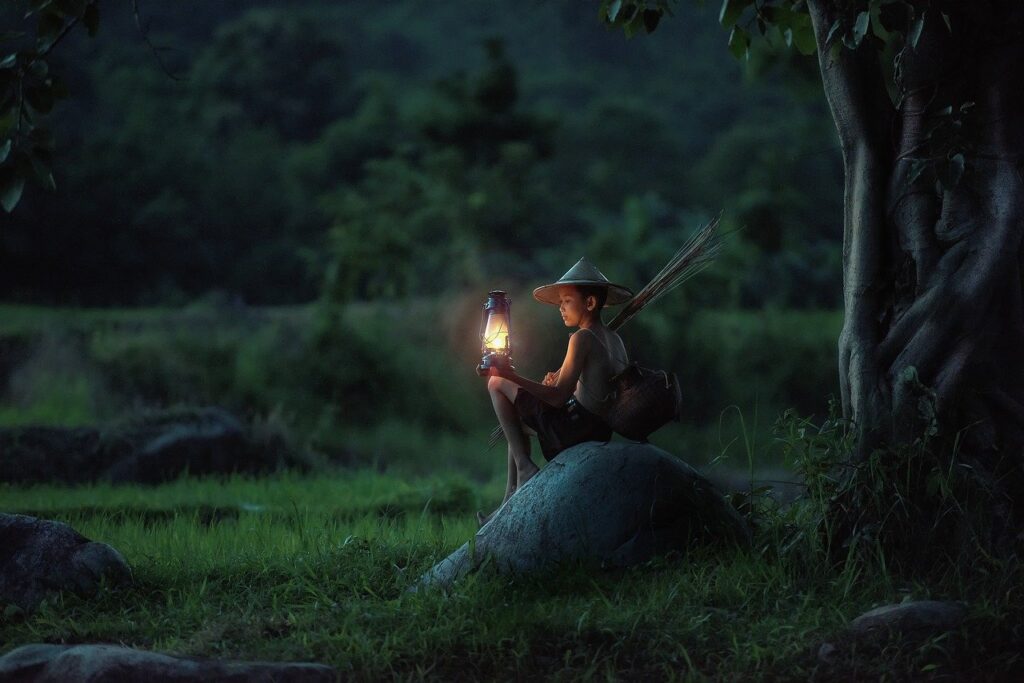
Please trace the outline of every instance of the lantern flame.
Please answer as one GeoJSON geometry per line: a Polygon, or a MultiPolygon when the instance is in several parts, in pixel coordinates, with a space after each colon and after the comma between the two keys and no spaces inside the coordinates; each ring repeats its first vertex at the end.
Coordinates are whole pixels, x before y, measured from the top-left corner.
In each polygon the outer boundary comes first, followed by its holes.
{"type": "Polygon", "coordinates": [[[488,317],[485,330],[483,337],[483,342],[486,349],[490,352],[494,352],[507,353],[509,346],[508,320],[504,313],[492,311],[488,317]]]}

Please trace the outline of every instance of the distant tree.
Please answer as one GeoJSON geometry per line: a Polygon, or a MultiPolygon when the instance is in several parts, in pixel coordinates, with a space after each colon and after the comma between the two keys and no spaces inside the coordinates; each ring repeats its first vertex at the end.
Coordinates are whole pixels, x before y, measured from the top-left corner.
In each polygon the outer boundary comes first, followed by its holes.
{"type": "Polygon", "coordinates": [[[352,104],[347,101],[351,77],[344,49],[311,14],[276,8],[258,8],[220,26],[192,68],[190,77],[205,96],[196,102],[197,113],[206,119],[205,123],[221,133],[241,125],[271,128],[285,139],[309,140],[317,137],[325,126],[347,112],[352,104]]]}
{"type": "Polygon", "coordinates": [[[510,263],[523,263],[524,259],[508,259],[509,254],[528,251],[539,243],[539,233],[558,221],[557,199],[550,197],[538,176],[538,165],[551,154],[551,121],[520,106],[517,71],[507,59],[500,41],[485,43],[487,62],[476,74],[456,73],[439,80],[419,99],[420,104],[393,134],[402,140],[388,156],[365,162],[359,182],[326,194],[321,202],[332,219],[325,295],[335,302],[431,292],[478,282],[490,264],[499,262],[504,273],[512,270],[510,263]]]}

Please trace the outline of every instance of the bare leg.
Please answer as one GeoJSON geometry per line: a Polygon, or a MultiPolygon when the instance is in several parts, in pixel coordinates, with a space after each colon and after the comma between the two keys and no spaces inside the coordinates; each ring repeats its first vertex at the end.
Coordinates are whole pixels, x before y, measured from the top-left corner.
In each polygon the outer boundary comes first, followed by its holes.
{"type": "Polygon", "coordinates": [[[517,488],[517,471],[511,445],[509,445],[507,451],[507,483],[505,493],[501,504],[508,500],[517,488]]]}
{"type": "MultiPolygon", "coordinates": [[[[506,489],[502,501],[502,505],[507,501],[516,490],[517,478],[517,471],[511,447],[509,445],[507,460],[508,467],[507,472],[507,480],[506,489]]],[[[478,524],[482,526],[487,523],[494,513],[485,515],[481,510],[476,513],[478,524]]]]}
{"type": "MultiPolygon", "coordinates": [[[[498,377],[491,377],[488,382],[488,388],[494,409],[508,442],[508,454],[507,481],[503,504],[527,481],[539,471],[530,456],[530,442],[524,431],[524,427],[514,407],[514,399],[518,388],[515,384],[498,377]]],[[[482,525],[489,517],[478,514],[478,520],[482,525]]]]}
{"type": "Polygon", "coordinates": [[[488,388],[494,409],[505,435],[516,470],[516,481],[513,487],[513,492],[523,485],[527,480],[536,474],[539,470],[530,457],[530,444],[514,406],[515,396],[519,389],[517,385],[498,377],[491,377],[488,382],[488,388]]]}

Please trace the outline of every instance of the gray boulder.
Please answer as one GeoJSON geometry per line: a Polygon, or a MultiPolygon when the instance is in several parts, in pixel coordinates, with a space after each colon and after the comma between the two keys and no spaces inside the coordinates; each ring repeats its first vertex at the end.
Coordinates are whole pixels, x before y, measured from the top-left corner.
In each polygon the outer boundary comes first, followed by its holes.
{"type": "Polygon", "coordinates": [[[103,577],[113,584],[130,582],[131,572],[123,557],[109,545],[91,541],[65,524],[22,515],[0,514],[0,602],[15,605],[26,611],[34,610],[48,594],[64,590],[86,595],[95,591],[103,577]]]}
{"type": "Polygon", "coordinates": [[[422,576],[417,587],[437,586],[446,587],[489,559],[499,572],[526,572],[564,561],[589,561],[611,566],[629,566],[672,550],[682,550],[692,543],[714,543],[749,544],[749,533],[743,521],[708,480],[681,460],[650,444],[586,442],[562,452],[509,499],[472,539],[422,576]]]}
{"type": "Polygon", "coordinates": [[[205,408],[185,412],[154,415],[146,419],[129,421],[116,433],[106,439],[106,450],[112,454],[113,463],[106,472],[106,477],[115,482],[158,483],[172,479],[186,472],[197,475],[249,470],[252,464],[245,432],[241,423],[226,411],[219,408],[205,408]]]}
{"type": "Polygon", "coordinates": [[[217,406],[154,411],[135,415],[99,430],[90,428],[21,427],[0,429],[0,482],[23,483],[52,482],[79,483],[105,479],[116,482],[157,483],[174,479],[186,473],[196,475],[268,472],[283,466],[309,470],[308,460],[291,452],[279,433],[257,438],[233,415],[217,406]]]}
{"type": "Polygon", "coordinates": [[[328,666],[316,664],[227,661],[180,657],[117,646],[99,644],[69,645],[33,644],[20,647],[0,658],[0,681],[17,681],[25,683],[62,683],[66,681],[81,683],[118,683],[122,681],[144,681],[148,683],[179,683],[209,681],[232,683],[266,682],[287,683],[317,683],[337,680],[337,673],[328,666]]]}

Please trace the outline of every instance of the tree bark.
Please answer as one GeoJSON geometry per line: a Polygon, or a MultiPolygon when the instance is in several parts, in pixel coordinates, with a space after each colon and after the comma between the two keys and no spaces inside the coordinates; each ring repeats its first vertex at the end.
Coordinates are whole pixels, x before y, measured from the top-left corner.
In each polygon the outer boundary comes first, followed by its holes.
{"type": "Polygon", "coordinates": [[[1024,5],[1012,0],[947,5],[948,26],[936,7],[927,15],[917,47],[902,46],[897,56],[894,86],[901,99],[894,105],[888,95],[881,53],[868,37],[857,49],[830,49],[825,38],[843,11],[827,0],[808,0],[818,42],[820,74],[842,147],[846,175],[843,258],[845,319],[839,343],[839,366],[843,411],[858,432],[854,463],[863,463],[876,449],[895,449],[923,438],[967,467],[993,497],[993,515],[1006,524],[994,533],[1005,540],[1021,531],[1024,508],[1024,273],[1021,266],[1024,225],[1024,88],[1014,81],[1024,64],[1024,5]],[[956,176],[956,155],[965,162],[963,176],[956,176]]]}

